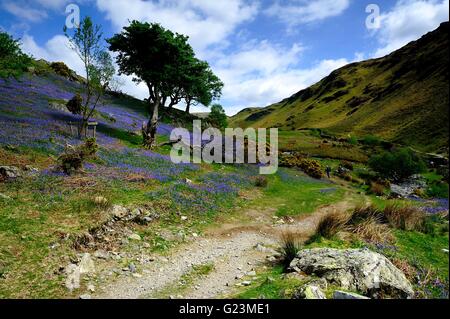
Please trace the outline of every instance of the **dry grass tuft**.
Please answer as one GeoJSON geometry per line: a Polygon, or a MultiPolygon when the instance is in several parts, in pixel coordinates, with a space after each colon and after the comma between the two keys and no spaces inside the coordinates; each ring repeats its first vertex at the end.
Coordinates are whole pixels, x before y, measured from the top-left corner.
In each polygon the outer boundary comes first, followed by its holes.
{"type": "Polygon", "coordinates": [[[379,196],[383,196],[385,193],[385,187],[382,185],[378,183],[374,182],[372,182],[370,188],[370,193],[379,196]]]}
{"type": "Polygon", "coordinates": [[[395,242],[395,238],[387,224],[380,224],[378,218],[371,217],[357,224],[349,226],[349,231],[357,235],[361,238],[368,242],[375,243],[391,243],[395,242]]]}
{"type": "Polygon", "coordinates": [[[316,235],[329,239],[334,237],[338,232],[343,231],[348,221],[348,215],[338,212],[333,212],[328,214],[321,218],[317,227],[315,236],[316,235]]]}
{"type": "Polygon", "coordinates": [[[418,209],[414,207],[400,207],[396,205],[390,205],[383,210],[383,214],[386,220],[391,227],[403,230],[412,231],[418,231],[423,232],[425,229],[426,217],[424,213],[418,209]]]}
{"type": "Polygon", "coordinates": [[[392,243],[396,240],[391,231],[391,228],[412,231],[427,232],[426,215],[415,207],[402,207],[393,205],[389,206],[382,210],[373,206],[359,207],[355,209],[349,214],[334,212],[324,216],[320,221],[318,225],[315,234],[309,239],[311,241],[318,237],[330,239],[337,235],[340,232],[346,232],[355,234],[360,238],[368,242],[375,243],[392,243]]]}
{"type": "Polygon", "coordinates": [[[280,249],[281,259],[282,263],[285,268],[288,268],[292,261],[297,255],[301,248],[301,245],[299,240],[296,234],[291,232],[287,232],[282,234],[281,239],[281,245],[280,249]]]}

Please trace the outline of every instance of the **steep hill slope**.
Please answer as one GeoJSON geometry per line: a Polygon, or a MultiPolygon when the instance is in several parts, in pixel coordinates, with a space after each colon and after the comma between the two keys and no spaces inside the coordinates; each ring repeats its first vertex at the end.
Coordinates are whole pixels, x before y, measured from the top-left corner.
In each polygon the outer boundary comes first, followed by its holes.
{"type": "Polygon", "coordinates": [[[385,57],[348,65],[333,72],[318,83],[276,104],[260,109],[245,109],[232,118],[231,124],[236,127],[279,127],[280,129],[293,131],[305,128],[321,128],[339,135],[352,134],[358,136],[373,134],[390,141],[410,145],[425,151],[448,153],[449,69],[449,46],[448,39],[449,23],[445,22],[436,30],[427,34],[418,40],[385,57]]]}

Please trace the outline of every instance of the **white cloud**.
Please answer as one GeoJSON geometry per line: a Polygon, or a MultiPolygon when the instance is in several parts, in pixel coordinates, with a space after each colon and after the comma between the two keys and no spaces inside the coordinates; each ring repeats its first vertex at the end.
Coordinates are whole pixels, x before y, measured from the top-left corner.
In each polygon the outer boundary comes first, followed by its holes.
{"type": "Polygon", "coordinates": [[[399,0],[392,10],[381,15],[381,28],[375,31],[375,33],[381,46],[374,54],[375,57],[384,56],[402,47],[408,43],[417,39],[424,34],[437,28],[439,24],[449,19],[449,0],[399,0]]]}
{"type": "Polygon", "coordinates": [[[77,54],[69,47],[69,43],[67,39],[64,35],[57,35],[52,38],[42,47],[37,44],[32,36],[25,34],[22,40],[22,47],[25,52],[30,54],[39,59],[42,58],[48,61],[54,62],[61,61],[65,63],[72,69],[81,75],[85,75],[83,64],[77,54]]]}
{"type": "Polygon", "coordinates": [[[199,54],[205,56],[208,47],[212,45],[223,45],[224,41],[234,32],[237,26],[254,18],[258,10],[258,5],[242,0],[217,0],[213,1],[205,0],[168,0],[154,1],[132,0],[118,0],[114,1],[104,0],[97,0],[97,6],[100,11],[104,12],[115,28],[117,32],[124,26],[128,24],[128,21],[133,19],[150,22],[157,22],[174,31],[190,36],[190,42],[199,54]]]}
{"type": "Polygon", "coordinates": [[[265,10],[265,14],[271,17],[275,17],[286,23],[290,28],[298,25],[311,23],[323,20],[327,18],[337,16],[341,14],[349,7],[350,1],[348,0],[296,0],[292,1],[277,2],[265,10]]]}
{"type": "MultiPolygon", "coordinates": [[[[1,7],[11,14],[15,16],[23,21],[34,22],[39,22],[49,17],[48,11],[63,11],[64,6],[72,2],[72,0],[1,0],[1,7]]],[[[91,0],[78,0],[76,4],[80,4],[91,0]]]]}
{"type": "Polygon", "coordinates": [[[246,107],[262,107],[279,101],[318,81],[337,68],[348,64],[347,59],[327,60],[319,62],[311,68],[307,69],[299,68],[298,64],[303,47],[299,44],[295,44],[288,48],[273,45],[266,41],[246,45],[239,52],[223,57],[214,65],[214,69],[218,75],[225,83],[223,101],[226,106],[227,114],[231,115],[246,107]]]}
{"type": "Polygon", "coordinates": [[[47,13],[43,10],[31,8],[32,7],[20,5],[16,2],[8,1],[3,1],[2,6],[6,11],[20,19],[23,19],[27,21],[34,22],[38,22],[46,18],[47,18],[47,13]]]}

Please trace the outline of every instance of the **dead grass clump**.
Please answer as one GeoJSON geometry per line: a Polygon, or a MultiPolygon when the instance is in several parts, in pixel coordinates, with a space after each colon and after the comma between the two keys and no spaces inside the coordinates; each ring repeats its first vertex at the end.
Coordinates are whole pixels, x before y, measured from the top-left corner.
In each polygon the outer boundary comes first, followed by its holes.
{"type": "Polygon", "coordinates": [[[374,194],[378,196],[383,196],[385,193],[385,187],[382,185],[378,183],[374,182],[372,182],[369,190],[371,194],[374,194]]]}
{"type": "Polygon", "coordinates": [[[281,246],[279,250],[279,251],[281,255],[281,259],[282,263],[285,268],[288,268],[291,263],[297,255],[301,248],[301,246],[296,234],[291,232],[287,232],[282,234],[281,239],[281,246]]]}
{"type": "Polygon", "coordinates": [[[402,207],[395,205],[388,205],[383,211],[384,217],[390,226],[401,230],[414,231],[425,232],[426,217],[424,213],[418,209],[414,207],[402,207]]]}
{"type": "Polygon", "coordinates": [[[371,217],[359,223],[349,226],[349,231],[357,235],[364,240],[368,242],[375,243],[391,243],[395,242],[395,238],[392,233],[388,225],[384,224],[380,224],[378,218],[371,217]]]}
{"type": "Polygon", "coordinates": [[[321,218],[317,227],[315,236],[320,236],[328,239],[333,238],[338,232],[342,231],[345,227],[348,221],[348,216],[342,213],[338,212],[333,212],[328,214],[321,218]]]}

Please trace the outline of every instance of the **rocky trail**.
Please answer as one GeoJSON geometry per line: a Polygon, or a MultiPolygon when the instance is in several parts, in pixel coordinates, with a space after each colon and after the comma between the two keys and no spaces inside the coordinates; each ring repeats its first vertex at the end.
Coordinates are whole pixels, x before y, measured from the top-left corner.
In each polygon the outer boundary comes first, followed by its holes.
{"type": "Polygon", "coordinates": [[[275,209],[249,210],[243,213],[249,222],[224,223],[219,227],[209,229],[204,236],[182,245],[171,251],[168,256],[156,258],[154,262],[144,267],[140,274],[133,276],[121,277],[101,288],[93,298],[131,299],[154,298],[179,298],[196,299],[225,297],[232,294],[241,286],[250,285],[252,280],[256,279],[259,272],[276,257],[276,248],[283,233],[290,231],[305,239],[313,232],[317,223],[323,215],[335,210],[345,210],[350,208],[354,205],[347,200],[339,203],[320,207],[315,213],[309,215],[282,219],[274,217],[275,209]],[[199,274],[199,269],[205,270],[199,274]]]}

